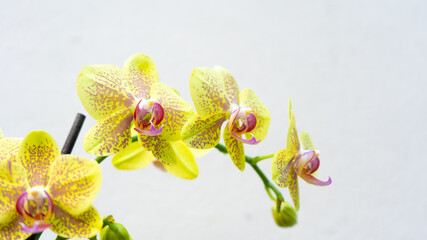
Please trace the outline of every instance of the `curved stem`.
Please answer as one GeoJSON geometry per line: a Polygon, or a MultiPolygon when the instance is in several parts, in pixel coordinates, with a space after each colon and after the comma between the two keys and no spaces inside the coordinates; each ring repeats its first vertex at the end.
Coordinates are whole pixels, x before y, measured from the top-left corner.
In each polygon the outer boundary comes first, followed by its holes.
{"type": "MultiPolygon", "coordinates": [[[[261,179],[263,182],[268,195],[273,199],[269,190],[270,189],[275,193],[276,197],[276,200],[279,207],[282,201],[283,202],[284,202],[284,198],[283,196],[273,183],[272,184],[263,172],[257,165],[258,162],[262,160],[270,158],[274,156],[274,154],[268,154],[270,155],[266,155],[252,158],[253,157],[245,156],[245,158],[246,162],[252,166],[252,167],[261,179]]],[[[229,154],[225,146],[221,144],[218,144],[214,147],[217,149],[221,152],[225,154],[229,154]]]]}
{"type": "Polygon", "coordinates": [[[272,154],[262,156],[258,156],[253,158],[252,161],[253,164],[256,164],[261,161],[267,159],[272,158],[274,155],[274,153],[272,154]]]}

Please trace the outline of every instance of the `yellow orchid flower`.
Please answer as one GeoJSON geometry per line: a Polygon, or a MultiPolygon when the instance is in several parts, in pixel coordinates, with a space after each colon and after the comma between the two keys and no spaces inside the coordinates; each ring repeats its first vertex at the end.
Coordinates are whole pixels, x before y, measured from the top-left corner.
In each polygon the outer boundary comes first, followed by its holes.
{"type": "Polygon", "coordinates": [[[105,156],[111,155],[125,149],[131,142],[131,132],[132,126],[135,131],[139,133],[139,140],[143,147],[152,153],[156,159],[167,165],[173,165],[178,160],[171,142],[181,140],[181,128],[194,113],[192,107],[177,94],[175,90],[160,82],[155,64],[148,56],[141,54],[135,54],[128,59],[122,69],[112,65],[102,65],[84,66],[77,79],[77,91],[82,104],[91,116],[99,122],[92,127],[85,137],[84,142],[84,147],[86,151],[94,155],[105,156]]]}
{"type": "Polygon", "coordinates": [[[183,139],[188,146],[199,149],[206,149],[215,147],[218,143],[220,139],[220,133],[222,124],[228,119],[229,120],[223,134],[226,147],[234,163],[238,169],[243,170],[245,166],[245,157],[243,143],[250,144],[257,144],[266,136],[270,121],[269,111],[251,89],[245,89],[239,92],[238,86],[230,72],[221,67],[217,66],[214,68],[195,68],[190,79],[190,91],[197,113],[187,122],[182,131],[183,139]],[[246,139],[241,136],[245,135],[246,139]]]}
{"type": "Polygon", "coordinates": [[[279,187],[288,187],[291,196],[296,210],[299,211],[299,199],[298,180],[297,176],[299,176],[308,183],[320,186],[330,185],[332,182],[330,176],[327,181],[322,181],[314,177],[313,175],[318,169],[320,164],[319,155],[319,151],[315,149],[308,132],[301,132],[299,140],[296,128],[295,119],[291,104],[291,100],[289,98],[289,119],[290,123],[288,132],[286,149],[281,150],[275,153],[272,162],[272,173],[273,179],[279,187]],[[302,148],[300,145],[300,139],[302,143],[302,148]]]}
{"type": "Polygon", "coordinates": [[[60,236],[68,238],[89,238],[98,233],[102,227],[102,218],[91,204],[100,190],[101,182],[101,171],[96,161],[69,155],[62,155],[54,139],[47,133],[43,131],[32,131],[23,140],[11,138],[0,138],[0,239],[25,239],[33,233],[40,232],[48,228],[60,236]]]}

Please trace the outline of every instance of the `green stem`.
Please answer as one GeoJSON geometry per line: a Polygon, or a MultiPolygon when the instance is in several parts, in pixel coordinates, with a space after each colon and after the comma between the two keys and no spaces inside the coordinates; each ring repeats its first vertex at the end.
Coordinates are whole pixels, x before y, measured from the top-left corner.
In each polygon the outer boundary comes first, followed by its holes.
{"type": "Polygon", "coordinates": [[[253,158],[252,161],[253,164],[256,164],[261,161],[267,159],[272,158],[274,155],[274,153],[272,154],[262,156],[258,156],[253,158]]]}
{"type": "Polygon", "coordinates": [[[228,150],[227,149],[224,145],[220,144],[217,144],[215,147],[215,148],[224,154],[228,154],[228,150]]]}
{"type": "MultiPolygon", "coordinates": [[[[98,157],[94,160],[98,162],[98,164],[99,164],[105,159],[109,156],[100,156],[98,157]]],[[[133,136],[132,139],[132,143],[135,142],[139,141],[138,140],[138,136],[133,136]]]]}
{"type": "Polygon", "coordinates": [[[42,234],[42,232],[36,234],[32,234],[29,238],[28,236],[27,240],[38,240],[42,234]]]}
{"type": "Polygon", "coordinates": [[[250,164],[262,180],[266,188],[267,189],[271,189],[275,194],[277,198],[277,200],[284,201],[284,199],[282,195],[279,190],[275,187],[275,185],[271,183],[259,167],[255,164],[250,163],[250,164]]]}
{"type": "MultiPolygon", "coordinates": [[[[261,179],[263,182],[268,195],[272,198],[272,199],[277,201],[277,202],[279,206],[281,202],[284,202],[284,198],[283,196],[273,183],[271,183],[264,173],[262,171],[257,165],[258,162],[262,160],[270,158],[274,156],[274,154],[268,154],[270,155],[266,155],[258,157],[254,157],[254,158],[247,156],[245,156],[245,161],[252,166],[252,167],[261,179]],[[271,194],[270,190],[272,190],[275,194],[277,199],[273,199],[273,197],[271,194]]],[[[221,152],[225,154],[229,154],[225,146],[221,144],[218,144],[214,147],[217,149],[221,152]]]]}

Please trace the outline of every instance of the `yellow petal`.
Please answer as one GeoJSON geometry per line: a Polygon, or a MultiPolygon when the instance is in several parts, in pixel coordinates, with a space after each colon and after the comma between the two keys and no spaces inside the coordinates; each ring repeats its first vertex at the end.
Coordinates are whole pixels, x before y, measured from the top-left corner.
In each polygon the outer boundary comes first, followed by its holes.
{"type": "Polygon", "coordinates": [[[31,187],[36,186],[45,186],[49,178],[49,171],[51,163],[58,157],[61,155],[59,148],[55,140],[47,132],[43,131],[32,131],[25,137],[21,145],[18,153],[17,160],[27,171],[28,175],[28,180],[31,187]]]}
{"type": "Polygon", "coordinates": [[[225,113],[218,113],[210,116],[204,120],[198,115],[194,115],[184,126],[182,130],[182,138],[185,143],[189,146],[193,148],[202,149],[207,149],[215,147],[218,143],[220,139],[220,134],[222,123],[226,120],[225,113]]]}
{"type": "Polygon", "coordinates": [[[84,138],[84,149],[89,153],[94,155],[105,156],[111,155],[118,152],[123,149],[129,144],[131,140],[130,129],[133,119],[133,112],[129,109],[124,109],[116,112],[107,118],[99,122],[91,128],[84,138]]]}
{"type": "Polygon", "coordinates": [[[290,168],[292,168],[292,163],[291,161],[293,158],[291,154],[287,153],[286,149],[284,149],[276,152],[273,157],[272,162],[272,175],[273,179],[278,186],[284,188],[288,186],[289,174],[290,168]]]}
{"type": "Polygon", "coordinates": [[[55,206],[54,211],[52,215],[48,221],[49,224],[52,224],[51,231],[62,237],[75,239],[76,238],[80,239],[83,238],[91,238],[101,230],[102,226],[102,221],[101,217],[95,208],[91,206],[84,212],[78,215],[72,215],[68,213],[59,207],[55,206]]]}
{"type": "Polygon", "coordinates": [[[295,119],[292,108],[291,103],[291,99],[289,99],[289,123],[290,121],[287,138],[287,143],[286,148],[289,153],[293,155],[296,153],[298,153],[300,150],[300,145],[297,132],[295,121],[295,119]]]}
{"type": "Polygon", "coordinates": [[[305,131],[301,131],[300,135],[299,136],[301,140],[302,146],[304,150],[316,150],[316,149],[313,143],[309,134],[305,131]]]}
{"type": "Polygon", "coordinates": [[[124,66],[124,71],[128,85],[135,97],[139,98],[150,99],[150,88],[152,84],[159,81],[159,78],[156,66],[150,57],[143,54],[136,54],[130,57],[129,57],[124,66]]]}
{"type": "Polygon", "coordinates": [[[243,143],[233,138],[229,132],[230,131],[226,128],[225,127],[223,134],[225,145],[229,154],[235,165],[239,170],[243,171],[245,167],[245,157],[243,143]]]}
{"type": "Polygon", "coordinates": [[[113,165],[118,169],[123,170],[130,170],[143,168],[153,162],[154,158],[151,152],[143,148],[139,142],[134,142],[129,145],[123,150],[116,154],[114,156],[112,160],[113,165]]]}
{"type": "Polygon", "coordinates": [[[176,162],[176,155],[172,146],[169,141],[165,139],[162,135],[153,136],[139,135],[139,140],[142,146],[146,149],[152,153],[155,158],[165,165],[174,165],[176,162]]]}
{"type": "Polygon", "coordinates": [[[28,238],[31,234],[20,231],[21,227],[20,223],[25,221],[23,217],[22,217],[15,211],[13,214],[12,219],[11,221],[4,223],[0,223],[0,239],[5,240],[14,239],[23,240],[28,238]]]}
{"type": "MultiPolygon", "coordinates": [[[[240,107],[250,107],[252,110],[252,112],[256,117],[257,122],[255,127],[250,133],[254,135],[257,140],[264,139],[266,137],[270,123],[270,114],[267,108],[263,103],[252,90],[248,89],[243,89],[240,93],[239,98],[240,96],[240,107]]],[[[247,136],[247,140],[251,138],[250,136],[247,136]]]]}
{"type": "Polygon", "coordinates": [[[225,91],[225,95],[227,99],[229,105],[232,106],[238,107],[239,105],[239,88],[234,78],[229,71],[219,66],[215,66],[215,70],[219,72],[221,75],[224,83],[225,91]]]}
{"type": "Polygon", "coordinates": [[[96,120],[101,120],[117,111],[130,107],[134,103],[135,99],[125,80],[121,69],[112,65],[95,65],[93,66],[84,66],[77,78],[77,92],[80,99],[87,112],[96,120]]]}
{"type": "Polygon", "coordinates": [[[0,140],[0,162],[4,161],[2,160],[16,161],[16,159],[21,143],[22,143],[22,139],[14,138],[3,138],[1,139],[0,140]]]}
{"type": "Polygon", "coordinates": [[[299,203],[299,196],[298,181],[298,177],[296,171],[293,169],[295,168],[290,168],[289,175],[288,188],[292,199],[294,204],[295,210],[298,211],[300,206],[299,203]]]}
{"type": "MultiPolygon", "coordinates": [[[[26,191],[29,187],[27,179],[27,175],[26,171],[20,164],[13,162],[7,160],[0,162],[0,225],[10,223],[16,216],[16,202],[20,195],[26,191]]],[[[0,238],[1,240],[6,238],[0,238]]]]}
{"type": "Polygon", "coordinates": [[[196,158],[201,157],[205,155],[211,151],[212,151],[213,148],[207,149],[201,149],[189,148],[189,149],[194,157],[196,158]]]}
{"type": "Polygon", "coordinates": [[[194,69],[190,78],[190,91],[192,98],[193,102],[198,113],[202,119],[205,119],[212,114],[228,112],[230,106],[227,101],[225,89],[221,74],[214,69],[208,68],[194,68],[194,69]]]}
{"type": "Polygon", "coordinates": [[[82,213],[88,208],[95,198],[100,190],[102,179],[100,167],[96,161],[69,155],[64,155],[59,157],[52,163],[50,171],[51,175],[46,188],[54,201],[64,210],[74,215],[82,213]]]}
{"type": "Polygon", "coordinates": [[[182,99],[173,89],[164,84],[160,82],[153,84],[151,92],[151,99],[161,104],[164,110],[164,116],[162,121],[160,124],[164,126],[161,135],[168,140],[172,141],[181,140],[181,131],[183,126],[194,113],[192,106],[187,102],[182,99]]]}
{"type": "Polygon", "coordinates": [[[190,150],[182,141],[177,141],[175,142],[171,142],[172,146],[177,158],[176,164],[168,166],[169,165],[164,165],[165,169],[172,174],[178,177],[185,179],[193,179],[197,177],[198,175],[198,168],[195,159],[190,150]]]}

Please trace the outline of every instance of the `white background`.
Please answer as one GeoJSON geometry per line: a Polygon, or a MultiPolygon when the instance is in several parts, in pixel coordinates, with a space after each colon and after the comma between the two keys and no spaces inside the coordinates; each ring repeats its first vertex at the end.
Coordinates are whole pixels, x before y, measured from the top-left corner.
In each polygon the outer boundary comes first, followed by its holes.
{"type": "MultiPolygon", "coordinates": [[[[333,182],[329,187],[317,187],[300,181],[301,207],[297,226],[289,229],[277,228],[271,216],[272,201],[266,195],[261,181],[248,165],[244,172],[239,172],[230,159],[214,151],[198,160],[200,175],[195,181],[185,181],[158,170],[151,165],[136,171],[118,171],[111,165],[111,157],[102,164],[103,186],[94,204],[102,215],[113,214],[116,220],[125,225],[134,239],[396,239],[424,239],[427,235],[427,194],[425,145],[427,129],[426,98],[427,41],[425,1],[346,1],[340,0],[258,1],[139,1],[114,3],[107,1],[1,1],[0,8],[0,126],[6,136],[23,137],[32,130],[45,129],[62,145],[77,112],[86,113],[75,91],[76,77],[85,64],[114,64],[121,67],[127,58],[134,53],[144,53],[152,57],[158,68],[161,81],[175,87],[187,101],[191,101],[188,84],[193,67],[221,65],[231,71],[241,88],[252,88],[270,109],[272,120],[268,136],[260,145],[245,147],[248,155],[265,155],[284,148],[288,125],[287,100],[292,97],[298,130],[308,130],[321,153],[320,179],[331,175],[333,182]]],[[[91,158],[82,148],[83,136],[95,122],[89,115],[73,153],[91,158]]],[[[259,164],[270,177],[270,159],[259,164]]],[[[45,233],[42,239],[54,239],[53,233],[45,233]]],[[[287,189],[282,189],[286,199],[290,200],[287,189]]]]}

